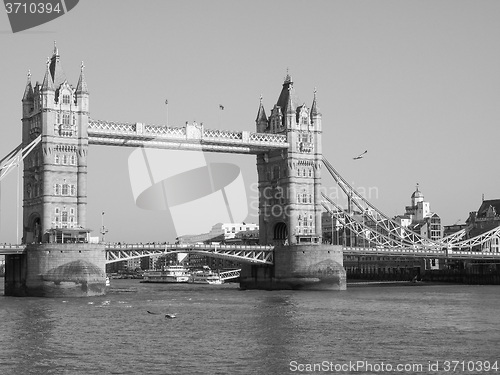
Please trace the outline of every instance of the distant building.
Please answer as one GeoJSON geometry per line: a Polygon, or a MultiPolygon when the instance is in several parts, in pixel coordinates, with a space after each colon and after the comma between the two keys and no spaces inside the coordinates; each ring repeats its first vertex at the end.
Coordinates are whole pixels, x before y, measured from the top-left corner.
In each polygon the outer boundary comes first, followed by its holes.
{"type": "MultiPolygon", "coordinates": [[[[259,243],[259,225],[252,223],[218,223],[214,225],[208,233],[193,235],[186,235],[177,237],[177,242],[181,244],[210,243],[214,243],[242,245],[244,244],[255,245],[259,243]]],[[[213,269],[233,269],[242,267],[240,263],[225,259],[221,259],[198,254],[189,254],[183,262],[187,266],[195,268],[200,268],[204,266],[208,266],[213,269]]]]}
{"type": "Polygon", "coordinates": [[[202,234],[190,235],[179,236],[177,239],[178,243],[219,242],[235,238],[236,234],[243,231],[251,231],[258,230],[259,226],[256,224],[242,222],[244,223],[217,223],[211,228],[210,232],[202,234]]]}
{"type": "Polygon", "coordinates": [[[406,211],[404,215],[397,216],[395,219],[402,227],[406,227],[426,238],[436,241],[440,240],[443,236],[443,228],[440,216],[436,213],[431,212],[430,203],[425,201],[423,193],[419,189],[418,183],[416,189],[411,198],[411,205],[406,207],[406,211]]]}
{"type": "MultiPolygon", "coordinates": [[[[495,199],[491,200],[483,200],[477,212],[470,212],[469,217],[466,222],[467,226],[467,233],[466,238],[470,238],[478,236],[499,226],[500,224],[500,199],[495,199]]],[[[472,250],[491,252],[500,252],[499,238],[492,238],[492,240],[476,246],[472,250]]]]}

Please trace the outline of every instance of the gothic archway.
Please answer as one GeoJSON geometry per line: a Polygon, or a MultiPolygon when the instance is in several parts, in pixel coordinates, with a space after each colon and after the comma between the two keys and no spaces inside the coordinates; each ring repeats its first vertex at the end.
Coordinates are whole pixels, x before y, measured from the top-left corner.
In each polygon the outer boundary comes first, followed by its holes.
{"type": "Polygon", "coordinates": [[[288,232],[286,224],[283,222],[278,222],[274,227],[274,240],[286,240],[288,236],[288,232]]]}
{"type": "Polygon", "coordinates": [[[43,242],[42,241],[42,233],[41,220],[39,216],[38,215],[34,215],[31,219],[28,231],[32,234],[32,238],[31,241],[37,243],[43,242]]]}

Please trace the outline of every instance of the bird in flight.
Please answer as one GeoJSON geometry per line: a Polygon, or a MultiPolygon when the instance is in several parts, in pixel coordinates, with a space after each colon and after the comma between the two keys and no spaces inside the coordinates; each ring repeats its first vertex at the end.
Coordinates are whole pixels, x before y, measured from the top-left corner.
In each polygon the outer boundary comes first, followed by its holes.
{"type": "Polygon", "coordinates": [[[364,152],[357,156],[353,158],[353,160],[357,160],[363,158],[363,154],[364,156],[367,152],[367,150],[364,151],[364,152]]]}

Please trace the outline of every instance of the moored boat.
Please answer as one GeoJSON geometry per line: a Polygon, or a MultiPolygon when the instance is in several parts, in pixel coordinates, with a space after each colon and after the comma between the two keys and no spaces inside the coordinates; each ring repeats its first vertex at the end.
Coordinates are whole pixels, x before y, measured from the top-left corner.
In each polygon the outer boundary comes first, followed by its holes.
{"type": "Polygon", "coordinates": [[[149,283],[186,283],[189,281],[190,275],[188,271],[184,266],[180,265],[173,265],[164,268],[163,270],[148,270],[144,272],[143,280],[140,282],[149,283]]]}
{"type": "Polygon", "coordinates": [[[190,273],[190,277],[189,282],[192,283],[208,284],[215,285],[220,285],[224,283],[224,281],[218,273],[211,270],[208,266],[203,266],[203,270],[193,271],[190,273]]]}

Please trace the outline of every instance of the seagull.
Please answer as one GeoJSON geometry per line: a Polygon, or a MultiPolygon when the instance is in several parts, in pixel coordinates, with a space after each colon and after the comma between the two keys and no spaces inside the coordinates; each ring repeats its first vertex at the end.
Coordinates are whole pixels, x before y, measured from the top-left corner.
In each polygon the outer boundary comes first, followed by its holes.
{"type": "Polygon", "coordinates": [[[353,158],[353,160],[357,160],[363,158],[363,155],[367,153],[367,150],[365,150],[365,151],[356,157],[353,158]]]}

